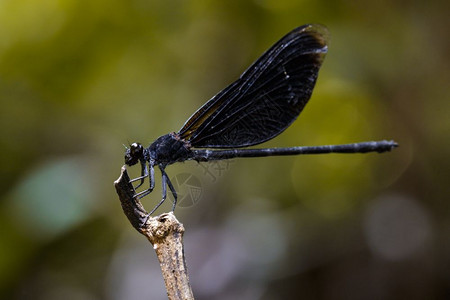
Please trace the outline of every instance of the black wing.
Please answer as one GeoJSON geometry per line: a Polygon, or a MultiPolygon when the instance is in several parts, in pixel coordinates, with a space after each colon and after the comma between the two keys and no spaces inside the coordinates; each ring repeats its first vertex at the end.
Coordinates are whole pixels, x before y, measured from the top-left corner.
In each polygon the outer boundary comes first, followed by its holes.
{"type": "Polygon", "coordinates": [[[206,103],[194,114],[190,118],[179,132],[180,137],[190,142],[193,147],[213,147],[228,148],[243,147],[258,144],[273,138],[286,129],[298,116],[311,96],[318,74],[319,69],[327,51],[328,31],[323,25],[306,25],[295,29],[285,36],[267,51],[243,73],[239,79],[220,92],[206,103]]]}

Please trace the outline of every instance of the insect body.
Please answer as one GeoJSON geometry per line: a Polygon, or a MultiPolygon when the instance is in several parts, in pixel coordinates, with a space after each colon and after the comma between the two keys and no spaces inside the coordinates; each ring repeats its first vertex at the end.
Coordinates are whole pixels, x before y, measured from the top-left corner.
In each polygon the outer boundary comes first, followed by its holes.
{"type": "Polygon", "coordinates": [[[285,130],[298,116],[310,98],[322,63],[327,52],[328,33],[326,27],[319,25],[304,25],[291,31],[268,50],[241,75],[239,79],[220,92],[198,109],[186,122],[179,132],[166,134],[160,137],[147,148],[138,143],[131,144],[125,155],[125,163],[129,166],[141,163],[141,176],[131,181],[140,181],[136,189],[143,184],[145,178],[149,177],[150,187],[134,196],[141,198],[151,193],[155,186],[154,169],[156,165],[162,173],[162,199],[149,214],[152,214],[167,198],[167,185],[174,197],[173,211],[176,205],[177,194],[165,170],[168,165],[188,160],[207,161],[229,159],[239,157],[254,157],[307,154],[386,152],[398,146],[394,141],[383,141],[338,145],[256,149],[241,149],[245,147],[260,144],[275,137],[285,130]]]}

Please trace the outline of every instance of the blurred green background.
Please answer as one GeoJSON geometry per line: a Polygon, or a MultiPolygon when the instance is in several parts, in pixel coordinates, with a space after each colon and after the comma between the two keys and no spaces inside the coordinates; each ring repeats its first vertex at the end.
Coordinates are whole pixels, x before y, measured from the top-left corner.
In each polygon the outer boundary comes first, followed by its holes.
{"type": "MultiPolygon", "coordinates": [[[[1,108],[0,299],[167,299],[157,259],[149,243],[131,227],[122,211],[113,184],[123,163],[124,144],[136,141],[147,145],[159,136],[180,129],[186,119],[209,98],[237,78],[261,53],[294,27],[308,23],[325,23],[333,37],[312,98],[300,117],[286,132],[263,146],[315,145],[395,138],[401,147],[388,154],[307,156],[237,160],[215,164],[184,163],[167,167],[167,171],[183,197],[175,214],[185,224],[185,252],[195,299],[450,299],[450,147],[449,88],[450,76],[449,1],[295,1],[283,0],[227,1],[181,1],[117,0],[101,1],[49,0],[1,0],[0,5],[0,94],[1,108]]],[[[161,196],[159,171],[156,190],[142,201],[149,211],[161,196]]],[[[169,211],[170,201],[157,212],[169,211]]],[[[135,177],[139,172],[139,166],[130,170],[135,177]]]]}

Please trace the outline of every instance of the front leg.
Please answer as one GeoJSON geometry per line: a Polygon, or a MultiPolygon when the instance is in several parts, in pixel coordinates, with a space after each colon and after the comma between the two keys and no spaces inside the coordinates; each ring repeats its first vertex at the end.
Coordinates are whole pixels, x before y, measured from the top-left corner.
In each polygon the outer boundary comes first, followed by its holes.
{"type": "MultiPolygon", "coordinates": [[[[153,190],[155,185],[154,170],[154,163],[152,162],[151,161],[149,165],[150,167],[150,171],[148,175],[149,177],[149,182],[150,186],[149,189],[143,191],[139,193],[134,196],[135,198],[140,199],[151,193],[153,190]]],[[[139,185],[140,186],[142,183],[139,185]]]]}
{"type": "Polygon", "coordinates": [[[144,182],[145,179],[148,175],[147,165],[145,161],[141,161],[141,176],[134,179],[130,180],[130,182],[134,182],[140,180],[140,183],[135,187],[134,188],[135,190],[139,188],[144,182]]]}

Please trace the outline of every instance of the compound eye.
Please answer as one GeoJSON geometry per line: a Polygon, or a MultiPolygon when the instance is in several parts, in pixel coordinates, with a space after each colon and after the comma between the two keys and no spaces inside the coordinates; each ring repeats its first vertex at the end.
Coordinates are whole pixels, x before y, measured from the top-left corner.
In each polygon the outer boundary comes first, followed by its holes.
{"type": "Polygon", "coordinates": [[[131,154],[133,155],[133,156],[137,154],[142,153],[143,147],[141,144],[137,143],[134,143],[130,145],[131,154]]]}

